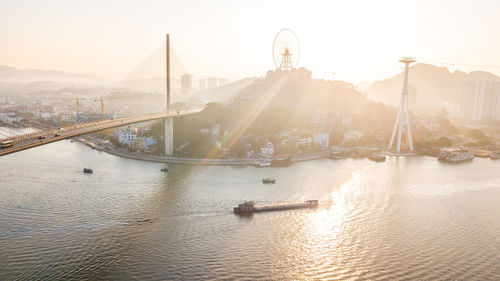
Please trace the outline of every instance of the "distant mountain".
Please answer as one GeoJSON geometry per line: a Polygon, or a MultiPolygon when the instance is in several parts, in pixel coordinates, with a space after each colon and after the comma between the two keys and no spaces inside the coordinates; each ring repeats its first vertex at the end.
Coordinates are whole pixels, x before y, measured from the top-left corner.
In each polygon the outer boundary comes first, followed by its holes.
{"type": "Polygon", "coordinates": [[[107,84],[111,82],[109,80],[97,75],[87,74],[83,74],[71,73],[60,71],[51,71],[47,70],[31,69],[23,70],[8,66],[0,65],[0,81],[5,82],[11,82],[22,83],[40,81],[48,81],[57,82],[74,83],[97,84],[107,84]]]}
{"type": "MultiPolygon", "coordinates": [[[[492,79],[500,79],[500,77],[488,72],[478,71],[467,73],[460,71],[450,72],[446,67],[442,67],[420,63],[412,67],[409,74],[409,102],[412,107],[412,103],[417,106],[433,106],[431,107],[441,106],[447,103],[454,105],[460,105],[463,91],[463,85],[465,81],[481,79],[487,80],[492,79]]],[[[379,101],[388,104],[398,106],[403,84],[403,71],[392,78],[374,82],[367,90],[367,97],[372,100],[379,101]]]]}
{"type": "Polygon", "coordinates": [[[11,95],[31,94],[38,93],[44,91],[54,91],[63,89],[74,88],[72,89],[89,88],[88,84],[67,82],[44,81],[24,82],[4,82],[0,81],[0,96],[11,95]]]}

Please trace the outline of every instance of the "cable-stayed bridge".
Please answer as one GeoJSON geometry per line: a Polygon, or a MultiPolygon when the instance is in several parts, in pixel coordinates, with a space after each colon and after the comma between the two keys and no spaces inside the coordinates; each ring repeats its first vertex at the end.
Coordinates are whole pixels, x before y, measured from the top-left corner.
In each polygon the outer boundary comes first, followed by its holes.
{"type": "Polygon", "coordinates": [[[82,124],[65,127],[44,130],[17,136],[1,140],[4,142],[12,142],[12,146],[6,147],[0,150],[0,156],[54,142],[76,136],[103,130],[137,123],[183,116],[200,112],[203,109],[196,109],[192,110],[187,110],[169,113],[155,113],[132,117],[125,117],[116,119],[88,122],[82,124]]]}
{"type": "MultiPolygon", "coordinates": [[[[170,42],[168,34],[166,40],[125,79],[109,93],[97,99],[86,99],[95,102],[100,102],[100,111],[85,111],[81,107],[82,98],[76,98],[76,105],[75,124],[54,128],[36,120],[10,120],[0,119],[0,156],[69,138],[76,136],[131,124],[163,119],[165,126],[165,155],[173,155],[173,118],[198,113],[203,109],[170,110],[171,100],[171,71],[170,67],[172,58],[170,52],[170,42]],[[157,66],[161,66],[164,77],[156,80],[164,81],[164,93],[143,91],[151,80],[151,76],[157,66]]],[[[182,65],[174,54],[173,63],[178,72],[183,71],[182,65]]],[[[159,73],[157,69],[155,74],[159,73]]]]}

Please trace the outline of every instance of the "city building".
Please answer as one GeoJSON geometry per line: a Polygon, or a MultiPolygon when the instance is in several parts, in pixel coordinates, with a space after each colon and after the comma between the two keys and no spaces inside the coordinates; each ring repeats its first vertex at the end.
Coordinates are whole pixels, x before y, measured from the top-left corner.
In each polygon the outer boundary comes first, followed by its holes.
{"type": "Polygon", "coordinates": [[[217,78],[215,77],[209,77],[207,80],[207,88],[213,88],[217,87],[217,78]]]}
{"type": "Polygon", "coordinates": [[[145,143],[145,137],[141,136],[139,136],[135,139],[133,140],[130,146],[134,149],[143,151],[147,150],[147,147],[145,143]]]}
{"type": "Polygon", "coordinates": [[[296,142],[296,148],[300,151],[304,149],[311,150],[312,138],[298,138],[296,142]]]}
{"type": "Polygon", "coordinates": [[[500,120],[500,80],[476,80],[474,81],[468,81],[464,82],[461,111],[463,119],[476,121],[483,120],[500,120]]]}
{"type": "Polygon", "coordinates": [[[114,134],[119,143],[125,144],[129,146],[129,147],[133,145],[138,136],[136,128],[124,127],[126,128],[120,128],[115,130],[114,134]]]}
{"type": "Polygon", "coordinates": [[[0,120],[4,121],[8,123],[23,121],[21,120],[24,118],[16,116],[14,113],[0,113],[0,120]]]}
{"type": "Polygon", "coordinates": [[[220,125],[219,124],[213,125],[210,130],[210,134],[214,139],[214,141],[215,139],[216,141],[219,136],[220,132],[220,125]]]}
{"type": "Polygon", "coordinates": [[[254,158],[255,154],[253,150],[249,150],[251,151],[247,151],[245,157],[246,155],[246,159],[250,159],[255,158],[255,156],[254,158]]]}
{"type": "Polygon", "coordinates": [[[355,130],[350,130],[344,133],[343,145],[344,144],[348,143],[352,141],[356,141],[360,139],[363,136],[362,132],[355,130]]]}
{"type": "Polygon", "coordinates": [[[202,90],[206,89],[206,80],[204,79],[199,79],[198,84],[199,91],[200,90],[202,90]]]}
{"type": "Polygon", "coordinates": [[[274,154],[275,153],[274,144],[270,142],[266,142],[268,143],[260,149],[261,151],[261,156],[265,158],[271,158],[274,154]]]}
{"type": "Polygon", "coordinates": [[[300,68],[287,71],[283,71],[279,69],[275,71],[267,71],[265,79],[268,80],[273,80],[278,79],[284,76],[285,77],[291,79],[298,79],[306,81],[310,80],[312,77],[312,72],[303,67],[300,68]]]}
{"type": "Polygon", "coordinates": [[[322,133],[315,133],[313,136],[313,142],[320,145],[323,150],[328,149],[329,147],[329,141],[330,137],[329,133],[325,132],[320,132],[322,133]]]}
{"type": "Polygon", "coordinates": [[[94,114],[80,113],[76,113],[75,116],[75,121],[77,122],[81,122],[85,121],[88,122],[101,120],[104,116],[104,119],[113,119],[114,117],[115,116],[111,114],[107,114],[103,116],[100,115],[102,114],[94,114]]]}
{"type": "Polygon", "coordinates": [[[412,137],[415,142],[424,143],[429,137],[429,130],[428,130],[423,122],[420,122],[415,124],[412,137]]]}
{"type": "Polygon", "coordinates": [[[130,145],[128,145],[134,149],[144,151],[149,151],[149,147],[157,143],[156,142],[152,137],[137,136],[136,138],[132,140],[130,145]]]}
{"type": "Polygon", "coordinates": [[[352,126],[352,117],[350,116],[342,116],[342,117],[341,121],[343,126],[347,128],[351,128],[352,126]]]}
{"type": "Polygon", "coordinates": [[[182,94],[190,94],[192,91],[192,75],[188,74],[183,74],[181,77],[181,88],[182,94]]]}
{"type": "Polygon", "coordinates": [[[218,78],[218,87],[220,87],[228,83],[228,79],[226,78],[218,78]]]}
{"type": "Polygon", "coordinates": [[[145,145],[148,147],[155,145],[157,143],[155,139],[152,137],[148,137],[144,139],[145,145]]]}

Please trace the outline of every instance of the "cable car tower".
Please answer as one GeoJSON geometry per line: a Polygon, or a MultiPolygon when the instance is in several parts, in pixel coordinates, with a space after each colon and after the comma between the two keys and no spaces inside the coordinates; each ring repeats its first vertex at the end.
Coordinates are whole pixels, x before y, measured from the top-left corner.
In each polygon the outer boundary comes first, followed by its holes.
{"type": "Polygon", "coordinates": [[[390,142],[388,146],[389,151],[392,148],[396,134],[396,131],[398,131],[398,136],[396,150],[397,153],[400,153],[401,140],[403,132],[406,126],[407,138],[409,145],[410,151],[414,152],[413,151],[413,147],[411,127],[410,122],[408,108],[408,80],[409,64],[415,62],[415,59],[410,57],[403,57],[399,62],[405,63],[405,70],[403,88],[399,107],[390,142]]]}

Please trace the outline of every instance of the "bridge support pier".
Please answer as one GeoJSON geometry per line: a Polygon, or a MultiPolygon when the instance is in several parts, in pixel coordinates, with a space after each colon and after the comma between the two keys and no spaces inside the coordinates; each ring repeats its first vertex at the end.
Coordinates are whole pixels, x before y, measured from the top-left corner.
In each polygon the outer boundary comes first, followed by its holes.
{"type": "Polygon", "coordinates": [[[172,156],[173,154],[173,118],[166,118],[168,119],[164,119],[165,129],[165,140],[164,138],[165,144],[165,155],[168,156],[172,156]]]}
{"type": "MultiPolygon", "coordinates": [[[[164,154],[167,156],[173,156],[173,118],[164,118],[165,130],[165,134],[164,138],[165,149],[164,154]]],[[[169,34],[166,34],[166,109],[167,113],[170,112],[170,102],[171,104],[170,97],[170,39],[169,34]]]]}

